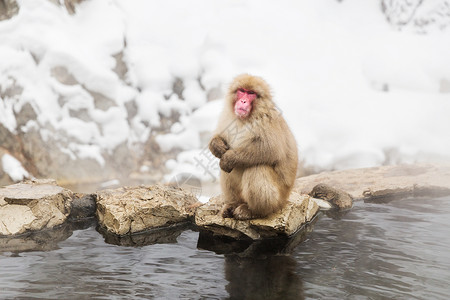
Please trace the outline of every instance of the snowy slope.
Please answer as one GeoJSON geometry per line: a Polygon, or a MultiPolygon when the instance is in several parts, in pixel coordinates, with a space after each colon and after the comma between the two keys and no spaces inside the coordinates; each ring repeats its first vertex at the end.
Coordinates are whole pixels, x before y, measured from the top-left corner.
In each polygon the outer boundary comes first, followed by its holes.
{"type": "Polygon", "coordinates": [[[19,15],[0,23],[0,84],[2,92],[14,86],[21,86],[24,92],[13,97],[2,96],[0,103],[0,122],[12,133],[38,128],[43,139],[49,134],[45,124],[50,124],[69,143],[61,143],[61,150],[73,159],[93,158],[101,167],[105,164],[104,153],[109,153],[122,143],[130,145],[144,143],[161,123],[161,116],[170,116],[175,110],[181,117],[171,128],[171,133],[159,135],[156,139],[163,150],[182,149],[176,160],[169,160],[166,165],[171,171],[167,178],[183,172],[195,174],[205,180],[215,179],[218,170],[211,161],[203,161],[206,142],[204,133],[214,129],[227,83],[237,74],[245,72],[263,76],[272,86],[277,104],[295,134],[305,165],[319,169],[338,169],[373,166],[388,163],[440,160],[450,159],[450,93],[450,34],[446,28],[435,28],[419,33],[412,26],[401,29],[388,23],[378,1],[347,0],[342,2],[326,0],[284,1],[206,1],[92,0],[81,3],[73,16],[46,0],[21,1],[19,15]],[[19,128],[14,115],[29,102],[39,117],[19,128]],[[124,79],[114,72],[116,60],[112,57],[121,51],[128,71],[124,79]],[[91,92],[103,94],[115,104],[106,110],[96,107],[91,92]],[[55,80],[54,71],[62,66],[74,77],[76,85],[55,80]],[[172,91],[175,80],[183,81],[184,89],[180,96],[172,91]],[[131,118],[126,106],[133,102],[138,110],[131,118]],[[72,111],[87,111],[88,118],[78,118],[72,111]],[[206,170],[198,161],[208,163],[206,170]]]}

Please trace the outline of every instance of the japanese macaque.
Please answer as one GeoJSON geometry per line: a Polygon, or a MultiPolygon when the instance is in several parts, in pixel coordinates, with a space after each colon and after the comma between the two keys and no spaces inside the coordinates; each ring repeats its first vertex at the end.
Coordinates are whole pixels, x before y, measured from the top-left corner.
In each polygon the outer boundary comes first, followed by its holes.
{"type": "Polygon", "coordinates": [[[222,210],[223,217],[231,217],[242,220],[264,217],[283,208],[287,201],[295,180],[298,161],[298,154],[295,140],[288,126],[273,102],[269,85],[262,78],[245,74],[236,77],[231,84],[225,100],[225,106],[221,115],[215,134],[209,144],[209,148],[213,155],[220,159],[221,174],[220,178],[222,191],[225,199],[225,204],[222,210]]]}

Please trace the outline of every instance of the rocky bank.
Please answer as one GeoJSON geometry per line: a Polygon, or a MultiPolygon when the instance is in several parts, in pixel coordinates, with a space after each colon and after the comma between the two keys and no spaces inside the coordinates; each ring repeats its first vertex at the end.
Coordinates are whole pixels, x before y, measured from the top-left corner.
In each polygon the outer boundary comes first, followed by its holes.
{"type": "Polygon", "coordinates": [[[290,198],[287,206],[281,211],[262,219],[240,221],[229,218],[223,218],[218,214],[223,201],[221,196],[214,197],[206,204],[199,203],[194,195],[180,188],[164,185],[128,187],[100,191],[94,194],[85,195],[77,194],[57,185],[54,180],[31,180],[0,188],[0,251],[15,249],[34,249],[32,245],[42,245],[42,241],[48,234],[36,234],[51,229],[56,232],[63,232],[52,238],[59,241],[71,235],[66,224],[82,220],[92,220],[96,216],[100,231],[105,235],[105,239],[120,245],[133,245],[144,240],[146,244],[168,240],[173,241],[188,226],[202,232],[202,243],[207,244],[205,237],[215,238],[222,236],[237,240],[258,240],[293,237],[313,219],[319,209],[313,196],[332,202],[336,206],[344,202],[343,208],[348,209],[351,205],[351,199],[382,202],[400,198],[423,196],[432,197],[450,195],[450,165],[421,164],[392,166],[322,173],[297,179],[295,189],[290,198]]]}
{"type": "Polygon", "coordinates": [[[367,201],[371,201],[396,198],[416,197],[423,196],[444,196],[450,194],[450,164],[415,164],[411,165],[398,165],[369,168],[327,172],[296,179],[295,190],[300,193],[308,193],[318,184],[326,184],[330,186],[344,191],[349,194],[355,199],[363,199],[367,201]]]}

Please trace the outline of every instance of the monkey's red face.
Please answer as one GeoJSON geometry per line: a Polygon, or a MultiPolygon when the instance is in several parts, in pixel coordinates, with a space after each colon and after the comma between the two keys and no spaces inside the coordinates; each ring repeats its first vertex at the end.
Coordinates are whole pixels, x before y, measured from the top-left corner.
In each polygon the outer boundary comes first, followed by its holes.
{"type": "Polygon", "coordinates": [[[245,118],[249,116],[251,112],[253,103],[257,96],[255,92],[250,90],[242,89],[244,88],[239,88],[236,92],[236,100],[234,106],[234,111],[236,115],[240,118],[245,118]]]}

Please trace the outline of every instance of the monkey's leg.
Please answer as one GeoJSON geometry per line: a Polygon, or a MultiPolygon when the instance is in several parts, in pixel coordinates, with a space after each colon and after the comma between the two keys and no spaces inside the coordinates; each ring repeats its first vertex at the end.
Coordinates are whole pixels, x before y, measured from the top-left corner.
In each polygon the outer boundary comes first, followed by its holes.
{"type": "Polygon", "coordinates": [[[236,207],[243,203],[241,192],[242,170],[237,169],[229,173],[221,171],[221,175],[220,179],[222,191],[224,196],[224,205],[221,210],[220,214],[225,218],[229,218],[233,217],[233,213],[236,207]]]}
{"type": "Polygon", "coordinates": [[[245,170],[242,177],[242,196],[244,203],[237,207],[234,211],[234,217],[237,219],[249,219],[253,218],[264,217],[279,210],[284,204],[284,199],[281,198],[277,180],[277,176],[273,168],[266,166],[256,166],[245,170]]]}

